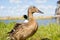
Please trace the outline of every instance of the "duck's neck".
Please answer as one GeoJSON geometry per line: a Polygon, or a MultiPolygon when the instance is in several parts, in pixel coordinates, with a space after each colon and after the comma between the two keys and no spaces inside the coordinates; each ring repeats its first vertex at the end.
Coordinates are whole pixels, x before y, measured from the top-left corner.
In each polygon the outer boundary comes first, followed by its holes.
{"type": "Polygon", "coordinates": [[[28,16],[30,18],[28,19],[33,18],[32,12],[28,12],[28,16]]]}
{"type": "Polygon", "coordinates": [[[28,11],[28,16],[29,20],[31,18],[33,18],[33,13],[30,11],[28,11]]]}

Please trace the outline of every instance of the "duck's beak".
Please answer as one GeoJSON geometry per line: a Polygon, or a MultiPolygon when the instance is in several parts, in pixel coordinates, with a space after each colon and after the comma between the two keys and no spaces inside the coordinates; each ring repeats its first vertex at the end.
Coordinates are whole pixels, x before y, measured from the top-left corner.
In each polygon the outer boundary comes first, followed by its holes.
{"type": "Polygon", "coordinates": [[[38,10],[38,12],[44,14],[42,11],[38,10]]]}

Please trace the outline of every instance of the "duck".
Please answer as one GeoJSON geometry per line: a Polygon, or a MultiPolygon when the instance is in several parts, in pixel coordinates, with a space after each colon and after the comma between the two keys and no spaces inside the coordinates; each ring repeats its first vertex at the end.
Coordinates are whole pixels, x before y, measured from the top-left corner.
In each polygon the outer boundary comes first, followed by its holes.
{"type": "Polygon", "coordinates": [[[60,24],[60,0],[58,2],[57,0],[57,5],[58,5],[56,9],[55,10],[55,17],[54,18],[56,19],[56,23],[59,24],[60,24]]]}
{"type": "Polygon", "coordinates": [[[33,16],[34,13],[40,13],[43,14],[44,13],[34,6],[31,6],[28,8],[28,22],[27,23],[18,24],[18,26],[15,27],[16,29],[15,31],[9,34],[10,37],[10,40],[26,40],[28,38],[32,36],[35,34],[38,28],[38,25],[33,16]],[[16,27],[17,27],[17,28],[16,27]]]}

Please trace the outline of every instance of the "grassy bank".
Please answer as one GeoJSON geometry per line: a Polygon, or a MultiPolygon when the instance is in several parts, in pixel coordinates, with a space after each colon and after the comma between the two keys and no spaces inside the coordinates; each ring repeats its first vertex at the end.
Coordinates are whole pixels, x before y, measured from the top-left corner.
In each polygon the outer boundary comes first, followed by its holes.
{"type": "MultiPolygon", "coordinates": [[[[51,40],[60,40],[60,25],[56,24],[51,24],[53,23],[50,24],[45,26],[43,25],[40,26],[35,34],[31,37],[26,40],[40,40],[46,38],[50,39],[51,40]]],[[[13,22],[6,24],[4,22],[0,22],[0,40],[9,40],[7,38],[8,36],[7,32],[9,32],[13,27],[15,23],[16,22],[13,22]]]]}

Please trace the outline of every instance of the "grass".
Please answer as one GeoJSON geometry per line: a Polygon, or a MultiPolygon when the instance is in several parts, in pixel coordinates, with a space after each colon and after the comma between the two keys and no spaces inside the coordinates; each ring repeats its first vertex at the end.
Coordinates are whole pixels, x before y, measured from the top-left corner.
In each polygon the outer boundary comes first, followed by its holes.
{"type": "MultiPolygon", "coordinates": [[[[36,33],[31,37],[26,40],[40,40],[46,38],[50,39],[51,40],[60,40],[60,25],[56,24],[57,23],[53,24],[52,23],[50,24],[49,24],[45,26],[46,25],[41,25],[38,29],[36,33]]],[[[8,35],[7,33],[14,27],[15,22],[12,22],[7,24],[3,22],[0,22],[0,40],[9,40],[7,39],[8,35]]]]}

